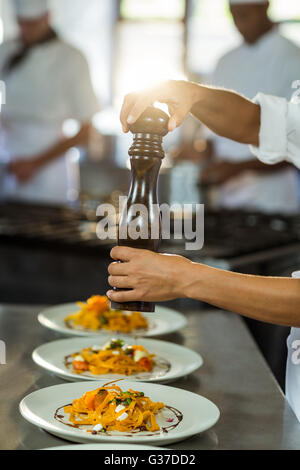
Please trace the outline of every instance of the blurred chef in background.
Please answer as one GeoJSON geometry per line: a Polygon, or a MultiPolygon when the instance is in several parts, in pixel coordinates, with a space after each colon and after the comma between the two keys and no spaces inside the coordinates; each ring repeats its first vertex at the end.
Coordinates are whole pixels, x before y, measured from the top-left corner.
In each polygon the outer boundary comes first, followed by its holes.
{"type": "Polygon", "coordinates": [[[21,37],[3,43],[0,48],[0,79],[4,81],[6,86],[6,105],[2,107],[0,133],[1,138],[0,161],[6,162],[6,170],[1,189],[2,196],[18,200],[49,203],[67,203],[70,192],[72,166],[77,164],[66,157],[66,153],[70,148],[87,144],[92,117],[98,110],[98,102],[92,86],[88,65],[86,60],[80,51],[61,40],[51,26],[48,0],[13,0],[21,37]],[[63,126],[67,119],[73,119],[79,122],[79,132],[71,138],[64,137],[63,126]]]}
{"type": "MultiPolygon", "coordinates": [[[[292,82],[300,78],[300,49],[287,39],[280,35],[278,29],[271,21],[268,16],[269,1],[263,0],[230,0],[230,9],[236,26],[244,40],[243,44],[228,53],[219,61],[211,81],[212,85],[234,90],[252,99],[258,92],[274,95],[290,99],[292,95],[292,82]]],[[[249,147],[212,134],[212,139],[207,164],[201,175],[201,182],[209,187],[213,188],[212,194],[216,206],[231,209],[241,208],[266,212],[296,213],[299,207],[298,196],[298,171],[286,162],[280,163],[271,169],[251,156],[249,147]]]]}

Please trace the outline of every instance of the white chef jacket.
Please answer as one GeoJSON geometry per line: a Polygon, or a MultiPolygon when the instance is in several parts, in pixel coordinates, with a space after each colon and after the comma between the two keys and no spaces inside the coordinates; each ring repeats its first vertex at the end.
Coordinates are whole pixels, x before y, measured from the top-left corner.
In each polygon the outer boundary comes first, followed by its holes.
{"type": "MultiPolygon", "coordinates": [[[[289,102],[283,98],[265,95],[260,93],[255,97],[255,102],[261,105],[261,124],[258,148],[251,146],[252,152],[263,162],[267,164],[274,164],[286,160],[292,163],[300,169],[300,103],[297,97],[289,102]]],[[[288,349],[288,353],[286,377],[286,397],[300,422],[300,328],[292,328],[287,343],[288,349]]],[[[296,272],[293,277],[300,278],[300,272],[296,272]]],[[[273,191],[277,191],[276,187],[273,191]]]]}
{"type": "Polygon", "coordinates": [[[70,185],[70,165],[75,163],[68,160],[64,155],[41,169],[28,183],[19,184],[14,176],[7,173],[3,174],[3,162],[15,160],[22,158],[31,158],[50,148],[61,140],[63,136],[62,129],[66,119],[75,119],[82,123],[89,121],[98,110],[98,103],[91,82],[88,65],[81,52],[58,38],[54,38],[49,41],[34,46],[24,60],[8,74],[3,74],[3,70],[7,61],[20,47],[20,42],[16,40],[6,42],[0,48],[0,77],[6,84],[6,104],[2,106],[0,133],[0,160],[2,172],[1,187],[3,197],[40,202],[61,203],[67,202],[70,185]]]}
{"type": "MultiPolygon", "coordinates": [[[[300,49],[287,39],[280,35],[277,28],[274,28],[252,45],[244,43],[224,56],[220,61],[212,77],[212,85],[234,90],[251,99],[259,92],[265,93],[290,99],[293,91],[291,87],[293,81],[300,78],[300,49]]],[[[218,192],[218,204],[224,207],[256,209],[266,212],[275,212],[292,213],[297,211],[299,207],[298,200],[298,190],[297,171],[293,169],[284,169],[277,173],[263,175],[254,171],[249,171],[232,179],[221,186],[218,192]]],[[[222,137],[214,136],[216,153],[220,160],[235,162],[251,160],[251,156],[248,146],[233,142],[222,137]]]]}

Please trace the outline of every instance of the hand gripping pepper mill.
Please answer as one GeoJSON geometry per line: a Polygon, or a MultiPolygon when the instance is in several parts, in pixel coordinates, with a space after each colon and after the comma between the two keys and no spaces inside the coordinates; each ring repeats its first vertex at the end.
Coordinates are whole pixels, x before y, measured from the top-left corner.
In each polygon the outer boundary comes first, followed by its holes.
{"type": "MultiPolygon", "coordinates": [[[[162,139],[168,132],[168,126],[169,116],[158,108],[151,106],[145,110],[137,121],[129,127],[134,136],[133,144],[129,150],[131,169],[131,183],[127,201],[124,207],[119,221],[118,234],[118,245],[150,250],[156,252],[159,248],[161,237],[161,220],[157,193],[158,179],[162,159],[165,155],[162,146],[162,139]]],[[[155,312],[155,303],[142,302],[112,303],[112,309],[146,312],[155,312]]]]}

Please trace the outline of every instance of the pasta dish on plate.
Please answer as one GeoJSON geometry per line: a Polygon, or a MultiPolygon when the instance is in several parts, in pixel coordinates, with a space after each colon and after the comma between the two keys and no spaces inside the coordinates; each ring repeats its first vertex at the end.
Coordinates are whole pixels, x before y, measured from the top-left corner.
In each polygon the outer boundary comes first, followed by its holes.
{"type": "Polygon", "coordinates": [[[112,373],[130,376],[132,374],[152,371],[155,364],[154,358],[154,354],[150,354],[142,345],[132,345],[126,344],[124,340],[120,339],[111,339],[102,346],[95,346],[83,349],[79,352],[66,356],[65,361],[66,366],[72,370],[72,372],[79,375],[85,372],[89,372],[94,375],[99,375],[112,373]]]}
{"type": "Polygon", "coordinates": [[[94,331],[105,330],[126,333],[131,333],[138,330],[147,330],[149,326],[147,319],[139,312],[128,312],[116,310],[111,310],[109,299],[105,296],[96,295],[88,299],[87,302],[78,302],[81,311],[73,313],[65,318],[65,324],[70,328],[91,330],[94,331]]]}

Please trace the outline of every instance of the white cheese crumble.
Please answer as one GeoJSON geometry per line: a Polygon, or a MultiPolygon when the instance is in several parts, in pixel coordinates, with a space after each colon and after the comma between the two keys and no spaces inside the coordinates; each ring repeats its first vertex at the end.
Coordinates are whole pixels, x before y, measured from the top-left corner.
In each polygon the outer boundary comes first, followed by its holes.
{"type": "Polygon", "coordinates": [[[122,405],[118,405],[115,410],[116,413],[118,413],[126,408],[126,407],[122,405]]]}
{"type": "Polygon", "coordinates": [[[93,427],[93,431],[97,431],[97,432],[102,430],[103,428],[103,427],[100,423],[98,424],[93,427]]]}
{"type": "Polygon", "coordinates": [[[134,362],[139,362],[139,360],[145,357],[147,357],[147,355],[144,351],[136,350],[134,354],[134,362]]]}
{"type": "Polygon", "coordinates": [[[127,418],[128,416],[128,415],[125,411],[122,415],[117,418],[117,421],[121,421],[127,418]]]}
{"type": "Polygon", "coordinates": [[[114,355],[118,355],[121,353],[118,351],[113,351],[112,354],[114,355]]]}
{"type": "Polygon", "coordinates": [[[80,355],[76,355],[78,356],[75,356],[74,360],[77,362],[85,362],[84,358],[80,355]]]}

